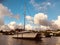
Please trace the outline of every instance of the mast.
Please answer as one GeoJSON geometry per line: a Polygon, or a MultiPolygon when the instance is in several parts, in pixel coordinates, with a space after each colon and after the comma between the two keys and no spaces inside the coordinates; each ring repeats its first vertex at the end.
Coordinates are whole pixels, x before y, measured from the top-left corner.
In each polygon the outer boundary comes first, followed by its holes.
{"type": "Polygon", "coordinates": [[[26,1],[24,0],[24,31],[25,29],[25,23],[26,11],[26,1]]]}

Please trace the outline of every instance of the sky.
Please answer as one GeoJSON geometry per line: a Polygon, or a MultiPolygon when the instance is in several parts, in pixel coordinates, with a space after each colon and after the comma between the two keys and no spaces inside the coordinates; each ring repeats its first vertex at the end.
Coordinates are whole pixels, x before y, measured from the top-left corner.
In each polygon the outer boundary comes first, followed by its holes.
{"type": "MultiPolygon", "coordinates": [[[[59,17],[60,17],[60,0],[25,0],[26,3],[26,17],[25,18],[26,18],[26,23],[28,26],[26,26],[27,27],[30,26],[31,27],[30,24],[33,25],[36,24],[39,25],[39,24],[42,25],[42,27],[47,26],[47,25],[49,23],[50,24],[50,22],[52,22],[52,21],[58,25],[59,23],[56,23],[60,21],[60,18],[59,17]],[[41,19],[44,20],[44,21],[41,22],[45,22],[44,24],[40,22],[41,21],[41,19]],[[37,16],[37,15],[39,15],[37,16]],[[41,17],[43,17],[41,18],[41,17]],[[33,24],[33,23],[35,23],[33,24]],[[38,17],[39,16],[39,17],[38,17]],[[46,19],[46,20],[45,19],[46,19]],[[45,22],[46,21],[46,22],[45,22]],[[39,22],[39,23],[38,22],[39,22]],[[47,23],[48,22],[48,23],[47,23]],[[47,23],[47,24],[46,24],[47,23]],[[45,24],[46,24],[46,25],[45,24]]],[[[24,5],[25,3],[24,3],[24,0],[0,0],[0,7],[2,7],[2,8],[0,8],[0,12],[1,14],[0,15],[2,17],[1,20],[4,20],[2,22],[4,22],[4,24],[9,24],[10,22],[16,22],[17,24],[20,24],[21,23],[24,24],[24,5]],[[2,10],[4,10],[2,11],[2,10]],[[17,19],[17,18],[19,18],[17,19]],[[4,12],[5,11],[5,12],[4,12]],[[2,15],[3,15],[3,16],[2,15]]],[[[48,25],[48,27],[51,27],[51,25],[48,25]]],[[[60,26],[60,25],[59,26],[60,26]]]]}

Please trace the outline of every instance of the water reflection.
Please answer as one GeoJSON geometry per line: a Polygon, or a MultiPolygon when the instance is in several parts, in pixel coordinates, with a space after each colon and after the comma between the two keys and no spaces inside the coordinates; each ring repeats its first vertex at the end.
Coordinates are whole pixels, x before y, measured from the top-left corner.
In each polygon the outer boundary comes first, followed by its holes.
{"type": "Polygon", "coordinates": [[[60,37],[56,37],[46,38],[42,38],[42,41],[40,41],[28,40],[18,39],[14,39],[10,36],[2,35],[0,35],[0,45],[60,45],[60,37]]]}
{"type": "Polygon", "coordinates": [[[56,43],[56,45],[60,45],[60,37],[54,37],[57,38],[56,43]]]}

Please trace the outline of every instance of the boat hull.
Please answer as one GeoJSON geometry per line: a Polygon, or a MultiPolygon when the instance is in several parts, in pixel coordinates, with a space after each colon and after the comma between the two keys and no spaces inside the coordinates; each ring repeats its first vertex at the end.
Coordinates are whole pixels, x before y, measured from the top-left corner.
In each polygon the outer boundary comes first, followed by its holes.
{"type": "Polygon", "coordinates": [[[37,33],[29,32],[31,33],[24,33],[13,35],[13,38],[17,38],[20,39],[18,38],[23,39],[35,39],[37,35],[37,33]]]}

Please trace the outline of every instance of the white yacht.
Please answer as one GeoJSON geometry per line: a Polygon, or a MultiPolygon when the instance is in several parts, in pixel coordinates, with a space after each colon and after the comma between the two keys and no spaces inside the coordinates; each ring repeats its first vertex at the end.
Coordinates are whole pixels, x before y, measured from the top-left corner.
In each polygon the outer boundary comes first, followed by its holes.
{"type": "Polygon", "coordinates": [[[23,31],[18,33],[14,35],[13,34],[13,38],[19,38],[22,39],[20,38],[25,39],[34,39],[39,38],[38,35],[38,33],[37,32],[27,31],[23,31]]]}

